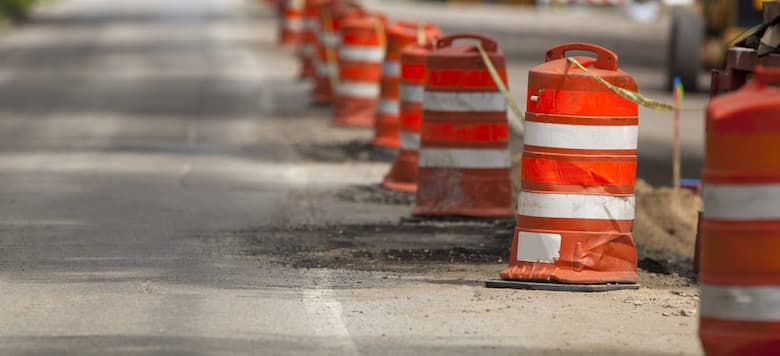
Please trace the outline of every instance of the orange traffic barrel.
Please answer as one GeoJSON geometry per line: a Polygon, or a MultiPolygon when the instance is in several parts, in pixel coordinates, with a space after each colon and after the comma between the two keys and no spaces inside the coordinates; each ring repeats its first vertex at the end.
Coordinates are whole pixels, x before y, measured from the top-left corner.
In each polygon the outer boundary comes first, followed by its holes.
{"type": "Polygon", "coordinates": [[[317,53],[317,44],[320,30],[319,17],[319,4],[323,0],[305,0],[305,5],[303,13],[304,28],[301,46],[299,52],[300,72],[299,77],[303,79],[313,79],[316,74],[316,70],[315,66],[317,53]]]}
{"type": "Polygon", "coordinates": [[[319,42],[325,37],[322,32],[323,20],[321,17],[322,13],[328,9],[332,12],[335,5],[342,0],[305,0],[304,15],[304,27],[303,42],[299,53],[300,61],[300,77],[303,79],[315,79],[317,76],[317,70],[320,63],[320,49],[323,45],[319,42]]]}
{"type": "Polygon", "coordinates": [[[402,49],[408,45],[416,43],[423,44],[441,36],[441,31],[433,24],[399,21],[390,25],[387,29],[387,51],[383,68],[380,98],[375,126],[375,136],[373,142],[376,145],[391,148],[397,148],[401,145],[399,139],[400,121],[399,117],[400,111],[399,89],[400,81],[400,58],[402,49]]]}
{"type": "Polygon", "coordinates": [[[311,99],[314,104],[328,104],[332,103],[338,81],[338,61],[340,41],[339,31],[344,20],[350,17],[364,15],[364,10],[357,4],[346,1],[325,1],[318,6],[319,19],[319,35],[317,43],[317,55],[315,59],[315,76],[311,99]]]}
{"type": "Polygon", "coordinates": [[[304,21],[303,17],[304,5],[304,0],[284,0],[283,9],[279,33],[279,43],[285,45],[298,45],[303,42],[304,32],[304,21]]]}
{"type": "Polygon", "coordinates": [[[592,284],[623,283],[628,288],[637,288],[637,254],[632,234],[635,205],[634,189],[636,180],[638,128],[638,105],[618,95],[596,80],[592,75],[598,75],[615,86],[636,91],[636,82],[630,75],[619,69],[617,55],[608,49],[587,43],[569,43],[547,50],[545,63],[534,67],[529,71],[527,106],[522,160],[521,187],[518,197],[516,229],[510,252],[509,267],[500,273],[501,279],[516,281],[537,281],[570,284],[592,284]],[[596,57],[579,56],[575,57],[590,73],[581,70],[565,58],[569,51],[582,51],[594,53],[596,57]]]}
{"type": "Polygon", "coordinates": [[[339,52],[339,81],[335,98],[332,122],[336,125],[358,127],[373,127],[380,90],[379,85],[382,75],[382,65],[385,53],[385,19],[383,15],[366,13],[366,16],[352,18],[345,20],[341,28],[341,46],[339,52]]]}
{"type": "Polygon", "coordinates": [[[445,37],[438,41],[436,49],[426,56],[426,81],[423,97],[423,113],[418,168],[417,204],[412,213],[419,216],[444,215],[453,215],[483,217],[510,217],[514,215],[510,174],[511,160],[508,146],[509,132],[506,101],[492,78],[476,46],[472,44],[454,45],[453,41],[465,39],[478,40],[506,84],[505,56],[493,39],[473,34],[458,34],[445,37]]]}
{"type": "Polygon", "coordinates": [[[426,58],[433,48],[431,42],[422,46],[414,44],[405,47],[401,53],[400,106],[400,150],[383,182],[383,186],[387,189],[405,192],[417,192],[418,153],[420,146],[420,132],[422,124],[422,117],[423,95],[425,87],[426,65],[426,58]]]}
{"type": "Polygon", "coordinates": [[[714,98],[707,107],[706,138],[706,155],[702,179],[704,208],[701,226],[700,266],[700,338],[707,355],[777,355],[780,351],[780,87],[780,68],[756,67],[751,80],[739,90],[714,98]]]}

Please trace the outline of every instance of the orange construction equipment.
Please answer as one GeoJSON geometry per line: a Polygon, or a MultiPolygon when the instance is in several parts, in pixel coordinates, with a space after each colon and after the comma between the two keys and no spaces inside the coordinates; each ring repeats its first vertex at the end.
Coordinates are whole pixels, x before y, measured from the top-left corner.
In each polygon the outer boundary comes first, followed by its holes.
{"type": "Polygon", "coordinates": [[[419,216],[452,215],[483,217],[510,217],[514,215],[510,174],[509,130],[506,101],[491,76],[475,45],[453,45],[453,41],[465,39],[479,41],[506,84],[505,56],[493,39],[473,34],[458,34],[441,38],[426,60],[427,78],[423,96],[423,114],[419,158],[417,204],[412,213],[419,216]]]}
{"type": "Polygon", "coordinates": [[[399,136],[400,124],[399,114],[400,110],[399,94],[400,76],[400,58],[402,49],[408,45],[416,43],[424,44],[442,36],[442,32],[433,24],[419,23],[404,21],[399,21],[390,25],[387,29],[387,51],[383,69],[383,75],[381,85],[381,91],[375,128],[375,136],[373,142],[376,145],[391,148],[398,148],[400,144],[399,136]]]}
{"type": "Polygon", "coordinates": [[[279,44],[295,46],[300,44],[303,42],[304,34],[304,22],[303,18],[304,4],[304,0],[285,0],[283,6],[284,6],[282,15],[281,24],[279,32],[279,44]]]}
{"type": "Polygon", "coordinates": [[[341,46],[339,52],[339,81],[336,94],[332,119],[333,124],[341,126],[364,127],[373,127],[380,90],[379,86],[382,75],[382,65],[385,53],[385,19],[383,15],[366,13],[365,16],[352,18],[345,20],[341,28],[341,46]]]}
{"type": "Polygon", "coordinates": [[[317,44],[317,54],[315,62],[315,70],[316,74],[312,91],[312,102],[316,104],[331,104],[333,99],[338,80],[338,56],[340,37],[339,32],[342,22],[352,16],[364,16],[365,11],[355,2],[332,0],[320,3],[316,8],[319,15],[319,36],[317,44]]]}
{"type": "Polygon", "coordinates": [[[706,155],[703,176],[703,191],[704,209],[701,227],[700,269],[699,273],[701,305],[699,333],[706,355],[777,355],[780,351],[780,88],[780,69],[756,66],[752,79],[739,90],[714,98],[708,106],[706,129],[706,155]]]}
{"type": "Polygon", "coordinates": [[[400,106],[400,149],[389,172],[384,179],[383,186],[388,189],[405,192],[416,192],[417,188],[418,154],[420,143],[420,133],[422,122],[422,106],[426,72],[426,58],[433,48],[431,42],[423,46],[413,44],[405,47],[401,53],[400,106]]]}
{"type": "Polygon", "coordinates": [[[509,267],[499,274],[503,280],[553,282],[577,285],[616,283],[629,284],[628,288],[635,288],[637,280],[637,254],[632,234],[635,205],[634,189],[636,180],[638,128],[638,105],[613,92],[594,78],[593,73],[618,87],[636,91],[638,86],[632,77],[618,68],[618,56],[609,49],[586,43],[571,43],[548,49],[546,63],[533,67],[529,74],[522,168],[515,236],[511,245],[509,267]],[[564,58],[569,51],[584,51],[594,53],[596,57],[575,57],[591,74],[584,72],[564,58]]]}

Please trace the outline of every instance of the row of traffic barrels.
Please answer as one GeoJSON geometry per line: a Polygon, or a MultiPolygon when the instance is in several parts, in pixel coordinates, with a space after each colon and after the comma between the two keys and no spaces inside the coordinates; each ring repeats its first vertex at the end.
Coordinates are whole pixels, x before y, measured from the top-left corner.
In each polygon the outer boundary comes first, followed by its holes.
{"type": "MultiPolygon", "coordinates": [[[[617,87],[637,91],[636,81],[618,67],[618,56],[607,48],[585,43],[568,43],[548,49],[543,63],[529,70],[519,193],[513,194],[507,102],[495,80],[495,76],[508,87],[505,58],[496,40],[477,34],[444,34],[433,24],[389,20],[385,14],[365,9],[353,0],[290,0],[281,4],[280,42],[300,47],[301,77],[313,81],[312,103],[333,105],[332,125],[374,128],[374,145],[400,149],[382,184],[386,189],[417,193],[413,216],[450,215],[517,219],[508,268],[500,273],[502,280],[548,282],[576,285],[637,283],[637,254],[632,232],[634,218],[639,106],[593,79],[596,75],[617,87]],[[574,57],[588,72],[570,63],[567,52],[588,52],[594,55],[574,57]]],[[[780,352],[780,101],[778,69],[758,68],[752,81],[739,91],[713,99],[708,108],[701,253],[701,314],[700,336],[706,353],[713,355],[769,355],[780,352]]]]}
{"type": "Polygon", "coordinates": [[[518,219],[510,266],[501,277],[514,280],[551,280],[563,283],[636,283],[637,256],[631,232],[634,215],[638,118],[638,106],[592,79],[593,73],[620,87],[636,91],[635,79],[618,68],[618,55],[605,48],[585,43],[568,43],[549,49],[544,63],[530,70],[520,193],[513,193],[507,100],[493,76],[508,86],[505,55],[496,41],[480,34],[444,34],[436,25],[406,21],[389,21],[385,15],[365,8],[352,1],[316,0],[303,3],[304,26],[297,41],[288,41],[287,26],[282,26],[280,41],[300,46],[301,77],[312,82],[311,102],[333,105],[332,125],[341,126],[366,126],[374,128],[373,145],[400,149],[383,182],[385,189],[417,193],[413,216],[461,216],[518,219]],[[565,59],[567,52],[588,51],[596,57],[576,57],[591,73],[582,72],[565,59]]]}

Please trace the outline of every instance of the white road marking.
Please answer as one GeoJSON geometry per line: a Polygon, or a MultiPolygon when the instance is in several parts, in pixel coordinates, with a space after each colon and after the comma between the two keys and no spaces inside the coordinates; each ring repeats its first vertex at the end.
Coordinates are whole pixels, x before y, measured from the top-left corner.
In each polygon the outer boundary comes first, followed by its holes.
{"type": "Polygon", "coordinates": [[[334,290],[329,288],[332,276],[328,270],[322,270],[309,270],[305,273],[311,274],[310,278],[319,282],[325,288],[307,289],[303,289],[303,302],[310,319],[309,324],[312,328],[315,336],[326,338],[338,343],[342,347],[341,354],[357,355],[358,351],[350,333],[343,318],[343,305],[333,296],[334,290]]]}

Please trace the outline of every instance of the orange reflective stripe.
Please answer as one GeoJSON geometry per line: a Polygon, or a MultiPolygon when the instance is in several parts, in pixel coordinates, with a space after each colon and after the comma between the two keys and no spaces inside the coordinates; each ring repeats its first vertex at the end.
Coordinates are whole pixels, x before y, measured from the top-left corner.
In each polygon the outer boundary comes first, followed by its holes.
{"type": "MultiPolygon", "coordinates": [[[[775,120],[769,119],[777,116],[776,108],[758,106],[747,112],[741,112],[738,118],[710,121],[707,130],[710,135],[735,134],[765,134],[769,133],[777,135],[780,134],[780,120],[775,120]]],[[[728,107],[723,109],[711,109],[718,114],[724,115],[718,111],[725,111],[733,109],[728,107]]],[[[767,98],[771,95],[767,93],[767,98]]]]}
{"type": "Polygon", "coordinates": [[[605,116],[638,116],[638,106],[624,98],[612,92],[602,92],[570,90],[564,90],[548,89],[538,90],[534,88],[529,88],[527,106],[529,112],[564,115],[605,116]]]}
{"type": "MultiPolygon", "coordinates": [[[[780,133],[724,133],[716,135],[710,135],[706,148],[707,169],[712,170],[722,169],[760,171],[754,173],[759,174],[766,170],[780,171],[780,152],[777,148],[780,141],[780,133]]],[[[780,181],[780,175],[777,175],[778,181],[780,181]]]]}
{"type": "MultiPolygon", "coordinates": [[[[730,320],[721,320],[712,318],[702,317],[700,321],[702,328],[711,332],[715,330],[721,330],[721,333],[712,332],[712,336],[721,340],[725,332],[740,334],[751,341],[757,347],[755,340],[764,337],[773,337],[780,334],[780,323],[757,322],[730,320]]],[[[746,342],[745,351],[750,348],[746,342]]],[[[778,349],[767,349],[767,351],[775,351],[778,349]]],[[[750,355],[748,352],[743,355],[750,355]]]]}
{"type": "MultiPolygon", "coordinates": [[[[426,87],[438,91],[465,91],[469,89],[476,90],[484,90],[497,91],[496,85],[487,69],[429,69],[428,70],[426,87]]],[[[505,85],[507,82],[507,76],[505,68],[496,68],[505,85]]]]}
{"type": "Polygon", "coordinates": [[[780,221],[758,222],[722,222],[705,220],[701,225],[702,233],[706,237],[701,244],[701,265],[700,280],[705,283],[725,285],[780,285],[780,228],[780,221]]]}
{"type": "Polygon", "coordinates": [[[416,84],[425,82],[426,69],[424,64],[410,64],[402,63],[401,70],[401,76],[402,80],[410,82],[416,84]]]}
{"type": "Polygon", "coordinates": [[[373,31],[373,29],[368,30],[364,29],[356,28],[351,28],[347,29],[345,28],[342,32],[342,42],[346,45],[372,46],[380,46],[382,43],[381,39],[374,33],[365,33],[365,31],[373,31]]]}
{"type": "Polygon", "coordinates": [[[364,63],[340,62],[339,73],[340,78],[344,80],[355,80],[377,82],[381,79],[381,64],[372,65],[364,63]]]}
{"type": "Polygon", "coordinates": [[[397,80],[391,80],[386,77],[385,76],[381,83],[381,88],[382,98],[391,99],[399,99],[400,86],[400,82],[396,79],[397,80]]]}
{"type": "Polygon", "coordinates": [[[420,104],[407,103],[401,102],[401,127],[406,130],[409,131],[419,132],[422,126],[422,113],[420,104]]]}
{"type": "Polygon", "coordinates": [[[636,161],[630,157],[622,159],[601,157],[597,160],[586,157],[571,156],[567,157],[546,155],[537,155],[525,153],[522,160],[522,176],[523,182],[567,185],[578,186],[582,188],[594,186],[603,186],[606,190],[610,187],[621,187],[624,192],[631,193],[636,180],[636,161]]]}
{"type": "Polygon", "coordinates": [[[421,127],[422,141],[427,143],[452,145],[450,147],[461,147],[461,145],[486,144],[498,144],[506,147],[509,137],[509,129],[507,123],[485,123],[451,122],[423,122],[421,127]]]}

